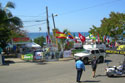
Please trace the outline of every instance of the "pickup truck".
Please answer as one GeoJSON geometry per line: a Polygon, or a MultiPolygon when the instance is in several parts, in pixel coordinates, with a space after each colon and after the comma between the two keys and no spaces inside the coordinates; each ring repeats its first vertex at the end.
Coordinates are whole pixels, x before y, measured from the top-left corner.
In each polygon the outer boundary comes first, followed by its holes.
{"type": "Polygon", "coordinates": [[[104,50],[102,49],[94,48],[90,48],[88,49],[87,49],[82,52],[74,54],[74,59],[77,60],[78,60],[79,57],[82,57],[82,59],[84,63],[84,64],[88,64],[93,58],[95,56],[96,56],[96,60],[97,59],[99,63],[103,63],[104,61],[105,56],[106,58],[106,54],[104,50]]]}

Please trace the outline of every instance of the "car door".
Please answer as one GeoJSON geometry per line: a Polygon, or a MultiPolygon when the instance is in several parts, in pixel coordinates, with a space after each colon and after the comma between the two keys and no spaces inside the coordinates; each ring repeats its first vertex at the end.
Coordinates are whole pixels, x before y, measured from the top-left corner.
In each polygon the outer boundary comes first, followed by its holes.
{"type": "Polygon", "coordinates": [[[95,55],[97,60],[99,58],[100,54],[99,50],[95,50],[95,55]]]}
{"type": "Polygon", "coordinates": [[[95,51],[93,50],[91,50],[90,60],[91,59],[92,60],[95,55],[95,51]]]}

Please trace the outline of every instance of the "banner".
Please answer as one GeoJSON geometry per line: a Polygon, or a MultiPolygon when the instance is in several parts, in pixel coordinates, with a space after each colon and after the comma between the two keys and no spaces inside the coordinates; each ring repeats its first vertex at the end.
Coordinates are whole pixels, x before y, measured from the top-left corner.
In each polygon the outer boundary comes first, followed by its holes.
{"type": "Polygon", "coordinates": [[[121,54],[125,55],[125,51],[119,50],[105,50],[106,53],[111,54],[121,54]]]}
{"type": "Polygon", "coordinates": [[[71,50],[67,50],[69,51],[64,51],[64,57],[70,57],[71,55],[71,50]]]}
{"type": "Polygon", "coordinates": [[[30,38],[28,37],[20,37],[18,38],[13,38],[12,40],[13,44],[22,44],[29,43],[30,42],[30,38]]]}

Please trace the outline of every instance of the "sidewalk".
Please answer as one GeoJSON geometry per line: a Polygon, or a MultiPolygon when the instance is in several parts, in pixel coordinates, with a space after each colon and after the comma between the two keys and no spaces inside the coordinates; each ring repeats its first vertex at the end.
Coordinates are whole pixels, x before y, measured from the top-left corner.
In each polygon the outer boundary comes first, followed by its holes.
{"type": "MultiPolygon", "coordinates": [[[[5,58],[5,63],[20,63],[27,62],[26,60],[22,60],[21,58],[5,58]]],[[[56,60],[52,61],[45,61],[46,62],[52,62],[65,61],[73,60],[73,56],[70,57],[60,58],[59,59],[59,60],[54,61],[56,60]]],[[[33,61],[28,61],[28,62],[32,62],[33,61]]],[[[38,62],[40,62],[39,60],[38,62]]],[[[36,60],[36,62],[37,62],[37,61],[36,60]]],[[[43,62],[44,62],[44,61],[43,61],[43,62]]]]}

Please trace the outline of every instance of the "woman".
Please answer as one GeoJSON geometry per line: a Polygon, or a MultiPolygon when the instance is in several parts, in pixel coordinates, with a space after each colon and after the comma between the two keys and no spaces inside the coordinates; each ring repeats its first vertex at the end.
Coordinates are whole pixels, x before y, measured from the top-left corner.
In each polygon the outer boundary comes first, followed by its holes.
{"type": "Polygon", "coordinates": [[[94,79],[95,77],[96,70],[97,66],[97,63],[96,56],[94,56],[92,61],[91,62],[92,69],[93,73],[92,71],[93,77],[94,79]]]}

